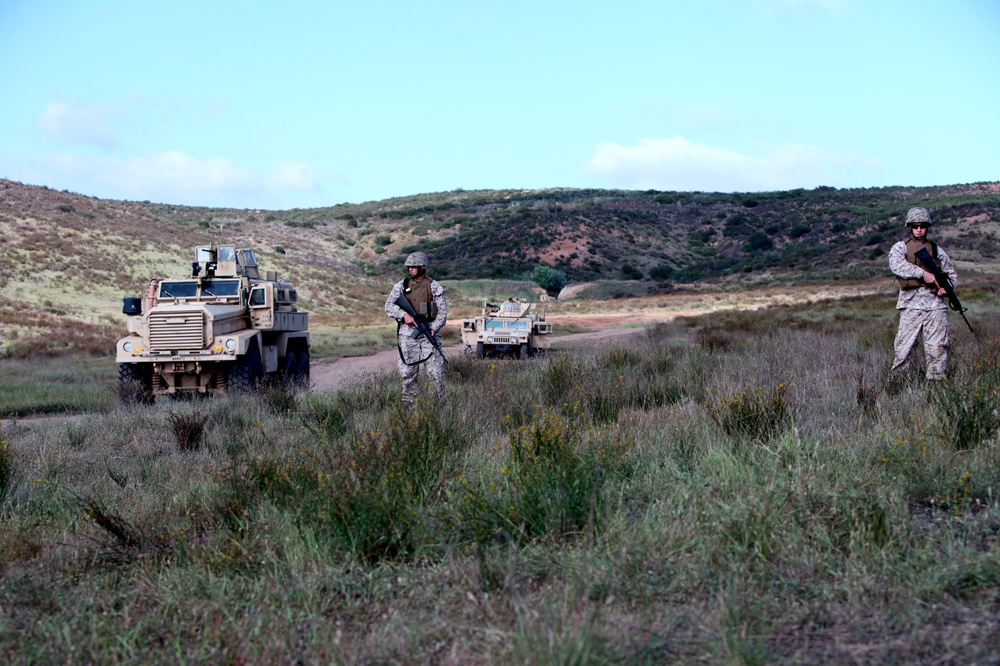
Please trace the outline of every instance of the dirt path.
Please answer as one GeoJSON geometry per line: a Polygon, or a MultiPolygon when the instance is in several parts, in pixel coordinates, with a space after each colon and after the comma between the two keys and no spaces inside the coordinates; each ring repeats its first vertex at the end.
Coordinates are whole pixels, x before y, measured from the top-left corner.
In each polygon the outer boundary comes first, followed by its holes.
{"type": "MultiPolygon", "coordinates": [[[[702,315],[716,310],[731,309],[756,310],[779,304],[797,304],[891,291],[894,287],[885,282],[821,286],[763,287],[751,291],[724,293],[679,293],[668,297],[658,296],[632,299],[627,310],[616,312],[550,315],[546,319],[558,330],[560,325],[572,325],[593,330],[583,333],[553,336],[553,343],[562,346],[598,346],[607,341],[643,332],[647,327],[681,317],[702,315]]],[[[363,357],[345,357],[329,363],[313,363],[311,371],[313,389],[319,391],[335,391],[351,386],[377,374],[394,371],[398,352],[394,349],[363,357]]],[[[446,357],[464,353],[462,344],[445,348],[446,357]]],[[[448,324],[457,330],[461,325],[460,320],[448,324]]]]}
{"type": "MultiPolygon", "coordinates": [[[[560,346],[597,346],[604,342],[632,335],[641,334],[647,326],[679,317],[702,314],[706,311],[687,311],[668,313],[634,313],[579,315],[548,318],[556,326],[569,323],[598,330],[552,337],[552,342],[560,346]]],[[[313,362],[311,369],[312,387],[314,391],[335,391],[350,387],[378,374],[395,371],[398,352],[394,349],[360,357],[344,357],[328,363],[313,362]]],[[[446,357],[458,356],[464,353],[464,346],[460,344],[444,348],[446,357]]]]}

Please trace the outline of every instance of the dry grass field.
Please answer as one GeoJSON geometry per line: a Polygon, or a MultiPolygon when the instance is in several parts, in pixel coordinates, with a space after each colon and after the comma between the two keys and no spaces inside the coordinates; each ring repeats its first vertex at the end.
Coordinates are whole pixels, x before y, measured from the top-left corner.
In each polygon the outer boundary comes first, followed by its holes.
{"type": "MultiPolygon", "coordinates": [[[[1000,447],[1000,307],[991,289],[968,292],[978,339],[953,322],[953,360],[947,384],[927,385],[917,367],[889,377],[885,372],[895,323],[891,297],[869,296],[677,319],[615,344],[525,362],[460,358],[449,363],[447,401],[403,411],[391,374],[338,393],[293,393],[277,388],[252,396],[139,407],[113,404],[75,420],[7,423],[0,438],[0,658],[6,663],[487,663],[660,663],[785,664],[996,663],[1000,648],[1000,447]]],[[[87,380],[68,364],[62,368],[67,385],[87,380]]]]}
{"type": "Polygon", "coordinates": [[[0,663],[659,664],[1000,664],[1000,301],[995,283],[995,191],[985,186],[839,193],[831,188],[756,196],[665,193],[451,193],[305,211],[229,211],[107,201],[0,181],[0,400],[0,663]],[[600,221],[592,236],[576,226],[577,243],[610,248],[627,233],[641,263],[553,256],[568,273],[598,284],[589,297],[550,303],[549,318],[565,332],[628,326],[638,333],[525,361],[452,358],[445,400],[403,409],[396,376],[385,372],[335,392],[268,387],[257,394],[138,405],[117,389],[110,347],[123,329],[121,296],[140,293],[150,277],[184,276],[195,244],[236,237],[296,283],[313,318],[317,360],[392,348],[392,328],[380,310],[400,255],[411,241],[438,245],[456,323],[483,300],[531,290],[523,274],[459,275],[463,261],[486,268],[526,266],[533,248],[512,249],[501,267],[488,254],[453,243],[525,224],[545,247],[564,247],[541,220],[600,221]],[[894,291],[878,251],[894,237],[897,215],[916,196],[932,201],[943,220],[939,235],[958,260],[974,336],[955,315],[948,382],[927,383],[919,359],[906,371],[887,373],[895,327],[894,291]],[[718,269],[714,278],[669,285],[648,275],[668,260],[684,262],[682,276],[718,269]],[[753,246],[768,233],[772,249],[753,246]]]}

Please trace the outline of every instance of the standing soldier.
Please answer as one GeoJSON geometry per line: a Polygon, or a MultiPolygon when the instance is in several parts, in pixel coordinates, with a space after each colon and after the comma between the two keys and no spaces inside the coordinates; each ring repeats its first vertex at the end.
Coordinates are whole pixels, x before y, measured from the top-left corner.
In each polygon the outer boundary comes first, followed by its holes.
{"type": "Polygon", "coordinates": [[[446,323],[447,317],[447,306],[444,288],[436,281],[426,275],[427,255],[422,252],[414,252],[407,257],[405,264],[409,276],[394,285],[385,303],[386,314],[398,322],[397,336],[399,355],[397,365],[402,381],[402,400],[407,403],[415,402],[418,391],[418,376],[420,364],[426,364],[427,373],[433,381],[435,393],[439,398],[444,396],[444,364],[442,356],[436,352],[433,344],[423,335],[412,337],[417,328],[413,317],[394,303],[403,294],[417,313],[423,316],[435,339],[446,323]]]}
{"type": "Polygon", "coordinates": [[[949,342],[946,291],[936,280],[935,276],[914,255],[921,249],[927,249],[949,279],[953,287],[957,285],[957,272],[948,255],[935,243],[926,237],[931,221],[928,211],[920,206],[909,209],[905,222],[910,232],[908,236],[894,245],[889,252],[889,267],[897,277],[900,287],[896,308],[900,311],[900,321],[894,344],[893,370],[907,363],[918,338],[922,332],[926,366],[926,377],[930,380],[941,380],[945,378],[949,342]]]}

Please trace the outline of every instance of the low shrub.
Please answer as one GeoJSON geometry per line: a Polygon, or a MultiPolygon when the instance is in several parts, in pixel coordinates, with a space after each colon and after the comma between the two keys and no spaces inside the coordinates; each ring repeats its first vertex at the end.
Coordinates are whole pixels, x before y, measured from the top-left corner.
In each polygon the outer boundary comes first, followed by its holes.
{"type": "Polygon", "coordinates": [[[567,538],[598,530],[604,516],[606,499],[601,491],[607,482],[631,474],[631,465],[628,455],[632,440],[610,435],[606,432],[585,430],[579,418],[565,417],[551,411],[539,411],[531,422],[517,429],[510,437],[510,451],[501,470],[501,478],[478,488],[466,483],[462,519],[479,547],[494,542],[523,543],[540,537],[567,538]]]}
{"type": "MultiPolygon", "coordinates": [[[[19,478],[15,464],[14,455],[10,442],[10,435],[0,430],[0,508],[13,496],[19,483],[19,478]]],[[[0,420],[0,429],[4,425],[0,420]]]]}
{"type": "Polygon", "coordinates": [[[786,397],[787,383],[781,383],[772,389],[762,386],[742,388],[727,395],[720,396],[707,408],[709,416],[729,436],[741,442],[765,443],[782,432],[791,423],[792,409],[786,397]]]}
{"type": "Polygon", "coordinates": [[[189,412],[176,412],[172,411],[167,414],[167,419],[179,451],[191,451],[198,450],[202,446],[209,419],[207,414],[197,410],[193,410],[189,412]]]}

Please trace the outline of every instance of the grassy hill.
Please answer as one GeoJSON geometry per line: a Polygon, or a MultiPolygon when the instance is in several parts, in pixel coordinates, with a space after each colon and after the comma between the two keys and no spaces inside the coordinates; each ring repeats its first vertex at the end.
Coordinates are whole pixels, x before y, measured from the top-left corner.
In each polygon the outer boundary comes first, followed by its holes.
{"type": "Polygon", "coordinates": [[[434,277],[460,280],[492,278],[525,279],[536,267],[547,266],[567,282],[604,281],[603,295],[633,295],[663,292],[680,283],[733,282],[740,285],[819,279],[858,279],[886,274],[884,253],[902,233],[902,217],[913,204],[929,207],[936,223],[935,233],[963,269],[1000,272],[1000,182],[922,188],[818,189],[749,194],[565,189],[456,191],[321,208],[278,211],[210,208],[105,200],[0,179],[0,261],[5,268],[0,279],[0,324],[5,332],[4,348],[48,349],[102,345],[121,328],[121,296],[141,293],[150,278],[184,276],[189,269],[193,245],[232,240],[255,249],[264,264],[294,281],[316,324],[334,326],[366,325],[381,321],[380,300],[408,252],[420,247],[432,256],[434,277]]]}

